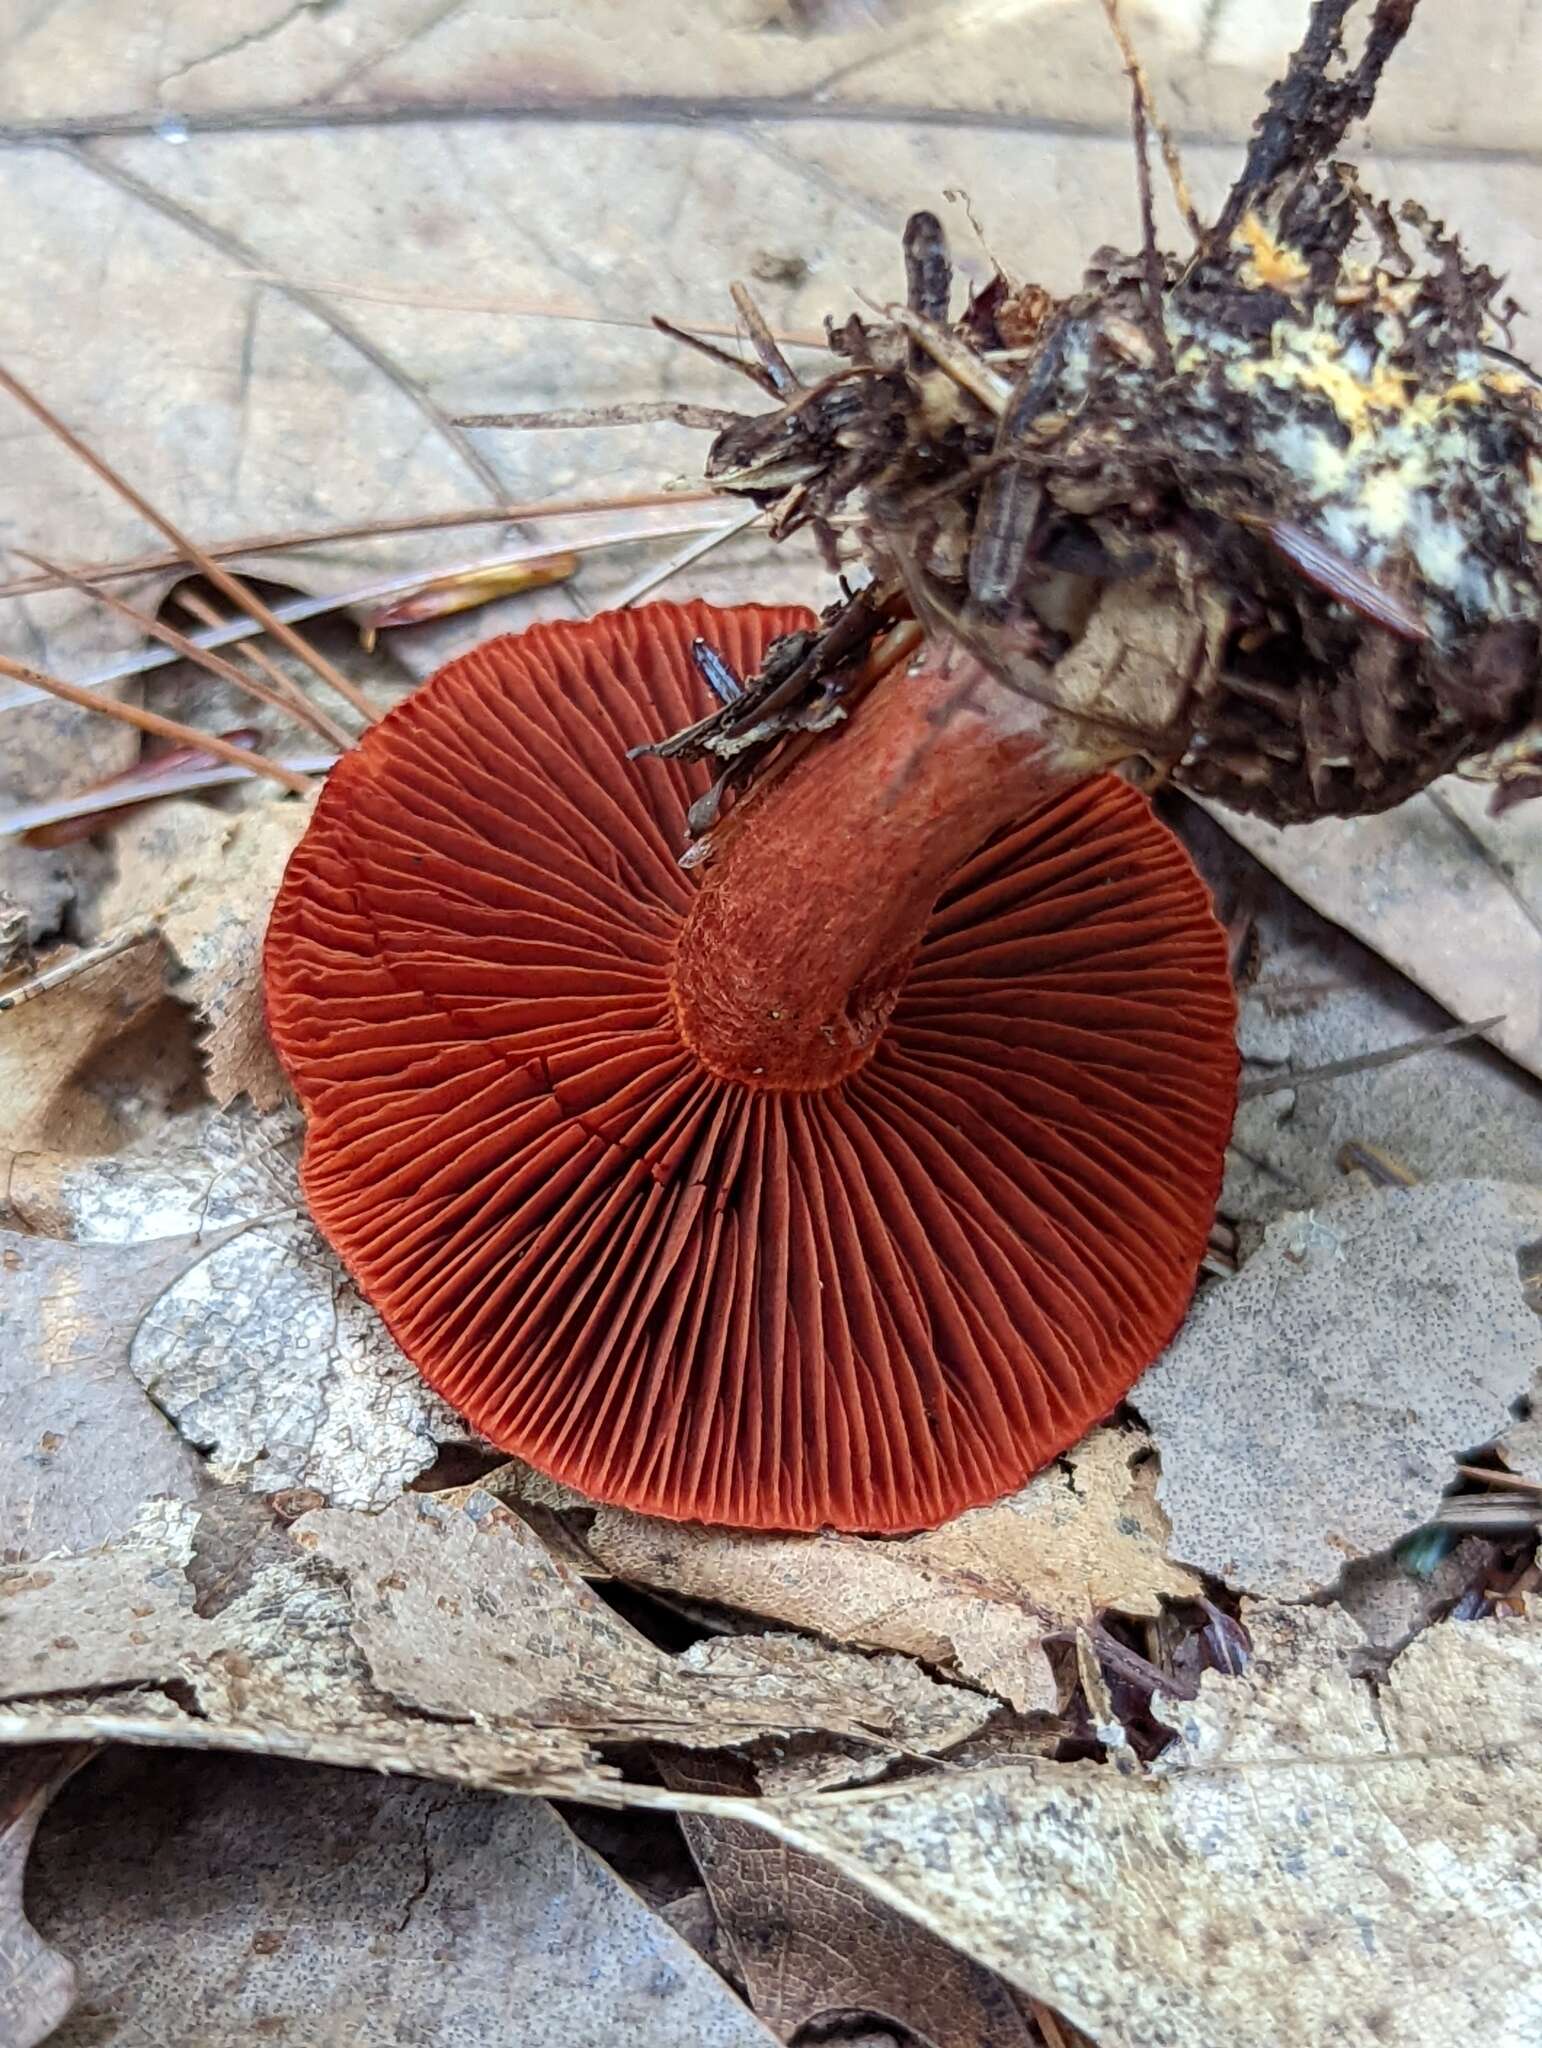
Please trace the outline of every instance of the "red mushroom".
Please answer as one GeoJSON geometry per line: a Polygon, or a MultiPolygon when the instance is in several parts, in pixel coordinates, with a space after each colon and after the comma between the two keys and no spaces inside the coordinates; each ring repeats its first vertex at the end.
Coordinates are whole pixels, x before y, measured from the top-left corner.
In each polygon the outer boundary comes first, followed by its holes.
{"type": "Polygon", "coordinates": [[[376,726],[334,771],[285,878],[266,942],[267,1009],[275,1043],[309,1116],[303,1183],[315,1218],[423,1376],[495,1443],[595,1498],[668,1517],[778,1529],[915,1530],[1014,1488],[1118,1403],[1182,1318],[1211,1222],[1235,1092],[1233,1004],[1224,939],[1188,858],[1136,791],[1107,776],[1053,791],[1029,722],[990,703],[933,715],[956,686],[933,673],[893,674],[780,779],[745,798],[721,856],[699,882],[677,865],[683,814],[708,772],[625,754],[711,708],[690,651],[699,634],[745,675],[801,612],[660,605],[500,639],[453,663],[376,726]]]}

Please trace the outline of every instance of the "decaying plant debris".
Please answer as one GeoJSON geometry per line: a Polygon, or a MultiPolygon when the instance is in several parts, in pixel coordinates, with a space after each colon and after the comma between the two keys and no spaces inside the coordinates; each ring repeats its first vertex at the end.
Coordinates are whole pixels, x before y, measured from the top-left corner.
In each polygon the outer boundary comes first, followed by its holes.
{"type": "MultiPolygon", "coordinates": [[[[888,623],[912,611],[1025,694],[1059,713],[1058,747],[1070,757],[1105,764],[1139,757],[1187,789],[1279,823],[1380,811],[1520,734],[1538,715],[1542,609],[1542,381],[1505,346],[1513,303],[1443,225],[1411,202],[1394,212],[1332,154],[1370,106],[1384,66],[1410,25],[1417,0],[1378,0],[1358,59],[1343,55],[1352,0],[1317,0],[1306,37],[1258,124],[1244,167],[1214,222],[1199,223],[1166,147],[1194,246],[1180,257],[1157,248],[1149,179],[1145,90],[1136,73],[1135,126],[1145,224],[1140,252],[1099,251],[1080,292],[1062,300],[999,272],[957,312],[944,232],[931,214],[914,215],[905,233],[906,304],[828,324],[829,369],[795,373],[742,286],[734,296],[756,356],[736,366],[778,403],[721,429],[706,464],[709,482],[768,507],[773,538],[812,528],[832,568],[862,564],[873,579],[827,611],[820,632],[783,643],[745,693],[656,751],[720,760],[723,792],[743,788],[792,733],[828,726],[869,678],[863,657],[888,623]]],[[[1518,800],[1536,781],[1524,747],[1491,768],[1500,798],[1518,800]]],[[[718,801],[692,822],[710,828],[718,801]]]]}
{"type": "MultiPolygon", "coordinates": [[[[17,1745],[0,1797],[0,2039],[41,2040],[84,1987],[69,2046],[156,2030],[191,2048],[223,2021],[264,2033],[292,2009],[347,2039],[382,1987],[434,2048],[506,2025],[511,1983],[560,2048],[608,2028],[746,2044],[817,2018],[830,1991],[959,2048],[1097,2041],[1272,2048],[1284,2032],[1378,2048],[1535,2026],[1536,1414],[1483,1450],[1455,1439],[1500,1429],[1536,1355],[1534,1210],[1526,1083],[1469,1047],[1440,1115],[1484,1111],[1416,1161],[1446,1185],[1418,1192],[1369,1145],[1342,1159],[1386,1168],[1377,1196],[1332,1184],[1345,1131],[1391,1144],[1382,1068],[1316,1120],[1289,1079],[1365,1044],[1313,1039],[1313,985],[1366,995],[1366,972],[1290,953],[1277,924],[1236,919],[1245,1004],[1242,1049],[1262,1086],[1240,1126],[1233,1263],[1148,1389],[1147,1428],[1097,1431],[1020,1493],[919,1540],[763,1537],[643,1521],[507,1468],[460,1492],[429,1464],[443,1445],[485,1470],[297,1212],[289,1146],[226,1102],[275,1087],[252,956],[299,806],[281,796],[239,815],[162,803],[116,834],[98,968],[0,1020],[0,1143],[8,1235],[0,1250],[0,1642],[0,1745],[17,1745]],[[730,1981],[694,1967],[649,1909],[580,1856],[537,1793],[685,1814],[704,1890],[674,1902],[730,1981]],[[209,1028],[210,1093],[121,1156],[95,1065],[161,1015],[162,938],[177,992],[209,1028]],[[144,1777],[85,1778],[51,1839],[24,1919],[21,1865],[48,1795],[104,1742],[144,1747],[144,1777]],[[1417,1288],[1449,1311],[1441,1345],[1417,1346],[1369,1285],[1402,1286],[1413,1247],[1417,1288]],[[1322,1341],[1317,1399],[1260,1336],[1276,1307],[1322,1341]],[[577,1993],[534,1924],[546,1912],[594,1969],[577,1993]],[[241,1754],[152,1777],[164,1746],[241,1754]],[[149,1859],[155,1886],[137,1923],[111,1919],[149,1859]],[[197,1827],[162,1826],[162,1802],[197,1802],[197,1827]]],[[[693,826],[708,853],[729,800],[824,731],[910,641],[887,632],[911,611],[1045,705],[1078,760],[1136,759],[1270,819],[1377,811],[1536,715],[1536,386],[1505,354],[1502,291],[1426,219],[1393,219],[1328,160],[1414,10],[1382,0],[1361,59],[1329,73],[1345,5],[1325,0],[1229,202],[1186,259],[1099,257],[1085,292],[1060,302],[999,276],[954,318],[940,229],[923,215],[907,235],[910,303],[833,329],[830,376],[791,369],[743,299],[774,413],[721,430],[711,477],[875,576],[750,684],[686,742],[723,766],[693,826]],[[1363,264],[1338,237],[1358,223],[1381,252],[1363,264]]],[[[1476,1019],[1503,1006],[1452,957],[1427,984],[1476,1019]]],[[[1494,757],[1499,797],[1529,794],[1535,763],[1523,734],[1494,757]]],[[[1396,1006],[1374,1014],[1373,1038],[1435,1031],[1396,1006]]],[[[1511,1044],[1535,1059],[1536,1013],[1510,1002],[1511,1044]]]]}

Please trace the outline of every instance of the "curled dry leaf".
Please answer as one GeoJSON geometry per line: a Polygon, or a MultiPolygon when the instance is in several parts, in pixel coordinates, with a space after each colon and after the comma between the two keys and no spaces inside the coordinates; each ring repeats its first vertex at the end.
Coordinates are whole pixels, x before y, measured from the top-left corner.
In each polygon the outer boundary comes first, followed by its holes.
{"type": "Polygon", "coordinates": [[[521,2048],[681,2048],[771,2048],[771,2037],[728,1988],[542,1801],[508,1800],[320,1768],[280,1772],[254,1760],[193,1757],[153,1762],[121,1754],[103,1761],[55,1814],[32,1863],[31,1890],[38,1924],[78,1962],[83,2001],[55,2048],[206,2048],[211,2040],[287,2040],[337,2048],[476,2048],[517,2038],[521,2048]]]}
{"type": "MultiPolygon", "coordinates": [[[[90,1162],[35,1156],[15,1161],[9,1181],[10,1210],[28,1229],[87,1240],[66,1260],[88,1299],[102,1304],[99,1347],[126,1365],[186,1440],[207,1452],[216,1477],[237,1477],[258,1492],[310,1487],[343,1506],[382,1505],[432,1462],[441,1442],[464,1440],[464,1428],[429,1391],[349,1281],[300,1209],[292,1118],[210,1115],[153,1156],[90,1162]]],[[[38,1265],[33,1314],[47,1298],[47,1268],[38,1265]]]]}
{"type": "Polygon", "coordinates": [[[861,1540],[832,1535],[765,1537],[667,1523],[600,1509],[587,1539],[595,1557],[623,1578],[747,1610],[843,1643],[894,1650],[944,1665],[1024,1711],[1056,1709],[1056,1689],[1042,1645],[1046,1635],[1084,1623],[1095,1610],[1110,1608],[1137,1615],[1155,1614],[1163,1597],[1180,1598],[1199,1590],[1196,1575],[1168,1561],[1166,1530],[1144,1437],[1100,1429],[1015,1496],[967,1514],[928,1534],[897,1540],[861,1540]]]}
{"type": "Polygon", "coordinates": [[[32,2048],[52,2036],[73,2005],[77,1971],[68,1956],[37,1932],[24,1909],[23,1884],[35,1832],[51,1799],[91,1752],[82,1745],[26,1750],[0,1760],[0,2043],[5,2048],[32,2048]]]}
{"type": "Polygon", "coordinates": [[[169,799],[128,819],[113,837],[119,870],[96,912],[105,933],[153,916],[183,974],[174,991],[193,1007],[206,1031],[202,1044],[210,1093],[221,1108],[245,1094],[259,1111],[275,1109],[287,1092],[264,1030],[260,964],[262,938],[285,865],[310,817],[309,803],[267,798],[232,816],[185,799],[169,799]]]}
{"type": "MultiPolygon", "coordinates": [[[[814,1856],[792,1849],[746,1821],[686,1813],[680,1824],[707,1887],[722,1936],[754,2009],[784,2042],[823,2017],[865,2012],[894,2021],[935,2048],[1031,2048],[1036,2040],[1010,1992],[999,1978],[814,1856]]],[[[732,1796],[754,1791],[750,1768],[736,1758],[675,1755],[659,1759],[664,1782],[676,1790],[732,1796]]]]}
{"type": "Polygon", "coordinates": [[[1247,1612],[1256,1655],[1246,1677],[1205,1676],[1198,1701],[1165,1710],[1179,1738],[1146,1773],[1105,1765],[1040,1763],[762,1807],[757,1816],[783,1840],[812,1853],[1089,2031],[1101,2048],[1277,2048],[1280,2041],[1327,2041],[1346,2048],[1419,2048],[1460,2037],[1529,2042],[1542,2030],[1535,1926],[1542,1899],[1542,1773],[1536,1755],[1535,1697],[1542,1678],[1542,1622],[1535,1616],[1432,1628],[1398,1659],[1378,1693],[1352,1672],[1360,1632],[1332,1608],[1247,1612]]]}
{"type": "Polygon", "coordinates": [[[6,1625],[0,1633],[0,1740],[44,1739],[62,1728],[84,1735],[112,1725],[127,1738],[257,1750],[552,1792],[597,1784],[592,1744],[653,1738],[710,1747],[811,1730],[866,1737],[910,1749],[947,1748],[983,1724],[988,1705],[893,1659],[827,1658],[793,1637],[746,1638],[675,1659],[656,1649],[605,1606],[502,1505],[475,1489],[461,1502],[408,1495],[378,1515],[323,1509],[299,1518],[291,1542],[215,1599],[200,1598],[195,1567],[208,1504],[151,1502],[126,1538],[85,1554],[50,1557],[0,1578],[6,1625]],[[200,1719],[179,1711],[165,1689],[176,1681],[191,1689],[200,1719]],[[121,1689],[111,1702],[86,1697],[106,1687],[121,1689]]]}
{"type": "MultiPolygon", "coordinates": [[[[44,1149],[80,1156],[113,1151],[122,1140],[122,1124],[107,1091],[91,1085],[103,1056],[152,1023],[165,1000],[165,959],[160,940],[149,934],[128,949],[0,1015],[0,1153],[44,1149]]],[[[39,962],[39,972],[65,964],[67,954],[50,954],[39,962]]]]}
{"type": "Polygon", "coordinates": [[[1298,1598],[1333,1582],[1349,1562],[1387,1547],[1433,1515],[1456,1455],[1501,1433],[1542,1360],[1542,1326],[1527,1304],[1517,1268],[1516,1251],[1542,1231],[1542,1193],[1498,1182],[1454,1181],[1428,1187],[1377,1190],[1279,1218],[1238,1277],[1204,1291],[1175,1342],[1141,1382],[1133,1396],[1162,1454],[1158,1498],[1172,1520],[1172,1549],[1184,1560],[1256,1593],[1298,1598]]]}

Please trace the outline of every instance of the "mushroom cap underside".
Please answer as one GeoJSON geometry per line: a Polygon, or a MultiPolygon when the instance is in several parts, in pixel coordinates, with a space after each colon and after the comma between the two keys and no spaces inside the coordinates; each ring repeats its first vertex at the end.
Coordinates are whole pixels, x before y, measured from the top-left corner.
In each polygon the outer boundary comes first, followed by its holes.
{"type": "MultiPolygon", "coordinates": [[[[268,1018],[276,1048],[309,1115],[302,1183],[317,1223],[423,1376],[494,1443],[594,1498],[666,1517],[777,1529],[916,1530],[1011,1490],[1115,1407],[1182,1318],[1213,1214],[1235,1094],[1234,1006],[1224,940],[1192,863],[1140,794],[1108,776],[1081,785],[989,843],[956,874],[937,905],[883,1039],[861,1072],[826,1090],[784,1093],[715,1079],[682,1042],[669,983],[674,944],[698,884],[677,865],[684,809],[708,784],[706,768],[625,755],[712,708],[690,653],[698,634],[749,675],[774,637],[811,623],[797,610],[660,604],[498,639],[451,664],[374,727],[333,772],[283,882],[265,947],[268,1018]]],[[[805,871],[767,887],[817,887],[818,848],[805,871]]]]}

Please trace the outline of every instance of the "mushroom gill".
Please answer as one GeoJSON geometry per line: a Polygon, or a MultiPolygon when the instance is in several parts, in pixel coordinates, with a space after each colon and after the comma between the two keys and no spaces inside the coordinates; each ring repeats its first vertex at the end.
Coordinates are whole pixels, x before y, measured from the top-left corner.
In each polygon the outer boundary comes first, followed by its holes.
{"type": "Polygon", "coordinates": [[[595,1498],[663,1516],[775,1529],[916,1530],[1012,1489],[1112,1409],[1170,1336],[1186,1307],[1213,1212],[1235,1092],[1234,1014],[1224,941],[1188,857],[1138,793],[1111,777],[1047,786],[1030,725],[990,696],[937,716],[957,685],[926,670],[891,675],[779,779],[748,798],[703,882],[677,864],[682,819],[709,770],[626,753],[711,709],[690,649],[699,635],[748,675],[775,638],[813,623],[800,611],[659,604],[498,640],[451,664],[376,726],[333,772],[283,884],[266,943],[267,1006],[273,1039],[309,1116],[303,1184],[315,1218],[423,1376],[495,1443],[595,1498]]]}

